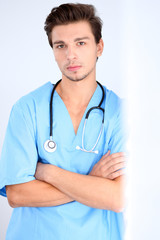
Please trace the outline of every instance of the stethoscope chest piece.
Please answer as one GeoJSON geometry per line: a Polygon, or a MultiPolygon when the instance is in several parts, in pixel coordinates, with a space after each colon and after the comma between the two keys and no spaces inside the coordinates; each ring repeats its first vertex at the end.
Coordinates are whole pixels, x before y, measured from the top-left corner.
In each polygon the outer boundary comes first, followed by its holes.
{"type": "Polygon", "coordinates": [[[47,140],[44,144],[44,148],[47,152],[51,152],[51,153],[55,151],[57,147],[56,143],[52,140],[47,140]]]}

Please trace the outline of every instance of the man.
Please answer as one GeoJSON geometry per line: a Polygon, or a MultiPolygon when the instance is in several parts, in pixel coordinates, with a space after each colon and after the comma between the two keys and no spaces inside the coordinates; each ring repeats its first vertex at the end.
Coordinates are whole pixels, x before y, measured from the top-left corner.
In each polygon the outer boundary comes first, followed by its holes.
{"type": "Polygon", "coordinates": [[[125,159],[123,154],[124,148],[124,137],[121,124],[121,101],[115,94],[96,82],[96,63],[103,51],[103,41],[101,37],[101,30],[102,24],[100,18],[95,15],[95,10],[92,5],[80,4],[65,4],[53,9],[45,21],[45,29],[57,63],[62,73],[62,80],[55,85],[48,83],[19,100],[12,109],[2,153],[0,169],[0,193],[8,198],[9,203],[14,209],[5,239],[19,240],[32,239],[54,239],[101,240],[108,239],[117,240],[123,238],[124,176],[125,159]]]}

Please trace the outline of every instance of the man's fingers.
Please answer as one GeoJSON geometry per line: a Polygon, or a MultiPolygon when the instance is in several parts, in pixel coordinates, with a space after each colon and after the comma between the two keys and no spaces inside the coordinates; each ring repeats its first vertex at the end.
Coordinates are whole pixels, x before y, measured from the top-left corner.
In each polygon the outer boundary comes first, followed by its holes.
{"type": "Polygon", "coordinates": [[[114,165],[109,168],[108,167],[108,172],[112,173],[120,170],[121,169],[126,167],[126,163],[125,162],[122,162],[118,163],[114,165]]]}
{"type": "Polygon", "coordinates": [[[102,166],[105,162],[103,161],[107,161],[106,160],[109,156],[111,151],[109,149],[108,152],[104,155],[102,157],[98,162],[98,164],[102,164],[102,166]]]}
{"type": "Polygon", "coordinates": [[[104,177],[107,177],[111,174],[115,172],[120,170],[121,169],[126,167],[126,162],[122,162],[118,163],[113,165],[112,164],[109,168],[107,164],[106,165],[101,167],[101,172],[102,172],[104,177]]]}
{"type": "Polygon", "coordinates": [[[111,151],[109,149],[108,151],[105,155],[107,158],[109,156],[111,151]]]}
{"type": "Polygon", "coordinates": [[[102,157],[99,162],[102,161],[103,161],[109,156],[111,151],[109,149],[108,152],[104,155],[102,157]]]}
{"type": "Polygon", "coordinates": [[[121,164],[122,163],[126,165],[126,158],[124,157],[118,157],[120,158],[115,158],[110,160],[108,163],[108,161],[102,166],[105,166],[105,164],[108,169],[117,165],[117,164],[121,164]]]}
{"type": "MultiPolygon", "coordinates": [[[[123,152],[117,152],[119,153],[115,153],[108,155],[110,156],[107,156],[108,161],[115,158],[121,157],[125,157],[125,153],[123,152]]],[[[105,155],[104,154],[104,156],[105,156],[105,155]]]]}
{"type": "Polygon", "coordinates": [[[120,153],[115,153],[108,156],[107,155],[107,154],[103,156],[99,162],[103,163],[101,164],[103,165],[109,162],[113,162],[114,163],[112,164],[117,163],[117,159],[119,159],[118,162],[122,160],[122,157],[126,162],[127,157],[126,156],[123,152],[118,152],[120,153]]]}
{"type": "Polygon", "coordinates": [[[121,169],[117,171],[112,173],[110,175],[109,174],[107,178],[113,180],[118,177],[125,174],[125,169],[121,169]]]}
{"type": "Polygon", "coordinates": [[[100,161],[95,164],[91,172],[91,175],[103,177],[109,179],[114,179],[123,174],[124,174],[124,170],[123,170],[126,166],[126,158],[124,153],[123,152],[115,153],[110,155],[110,151],[108,151],[100,160],[100,161]]]}
{"type": "Polygon", "coordinates": [[[116,157],[118,158],[113,158],[109,160],[109,161],[105,159],[105,160],[102,161],[97,163],[99,166],[100,167],[104,168],[105,170],[108,169],[113,166],[120,163],[126,163],[126,158],[124,157],[116,157]]]}

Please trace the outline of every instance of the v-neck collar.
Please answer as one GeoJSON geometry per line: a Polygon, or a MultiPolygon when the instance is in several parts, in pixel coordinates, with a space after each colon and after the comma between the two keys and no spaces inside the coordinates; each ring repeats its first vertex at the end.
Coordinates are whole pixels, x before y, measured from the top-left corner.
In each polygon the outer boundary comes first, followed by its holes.
{"type": "Polygon", "coordinates": [[[55,89],[55,93],[54,96],[59,99],[59,100],[61,103],[63,107],[65,112],[64,115],[64,117],[65,115],[68,121],[66,122],[69,123],[71,126],[71,128],[69,128],[70,132],[69,134],[73,137],[73,142],[71,143],[74,143],[79,135],[81,136],[82,134],[84,123],[85,117],[87,112],[91,107],[96,106],[98,105],[101,99],[102,95],[101,90],[98,84],[97,85],[97,86],[91,98],[85,111],[78,127],[77,133],[75,134],[73,123],[67,108],[59,94],[58,94],[56,90],[55,89]],[[65,114],[66,112],[66,116],[65,114]]]}

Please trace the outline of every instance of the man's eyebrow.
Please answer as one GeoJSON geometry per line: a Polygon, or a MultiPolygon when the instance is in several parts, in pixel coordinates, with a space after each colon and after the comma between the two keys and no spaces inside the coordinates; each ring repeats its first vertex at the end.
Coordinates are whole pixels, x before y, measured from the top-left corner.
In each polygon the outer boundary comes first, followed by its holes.
{"type": "Polygon", "coordinates": [[[53,42],[53,45],[58,44],[64,44],[64,41],[58,40],[60,41],[57,41],[53,42]]]}
{"type": "MultiPolygon", "coordinates": [[[[88,40],[91,38],[87,37],[82,37],[74,39],[74,42],[76,42],[84,40],[88,40]]],[[[65,44],[65,42],[61,40],[59,40],[54,42],[53,41],[53,45],[60,44],[65,44]]]]}
{"type": "Polygon", "coordinates": [[[74,39],[74,42],[85,40],[87,39],[88,40],[91,38],[87,37],[80,37],[82,38],[78,38],[74,39]]]}

